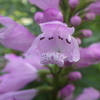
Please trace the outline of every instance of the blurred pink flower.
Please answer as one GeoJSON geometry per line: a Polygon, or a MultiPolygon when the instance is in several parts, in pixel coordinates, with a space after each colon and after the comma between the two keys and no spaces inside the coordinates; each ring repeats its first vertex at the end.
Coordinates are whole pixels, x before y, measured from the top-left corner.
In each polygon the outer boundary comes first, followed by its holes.
{"type": "Polygon", "coordinates": [[[32,43],[35,38],[35,36],[31,33],[23,26],[17,23],[10,18],[9,17],[5,17],[1,16],[0,19],[0,24],[4,25],[4,27],[2,28],[0,28],[0,43],[6,47],[11,48],[17,50],[24,51],[28,50],[32,43]]]}
{"type": "Polygon", "coordinates": [[[100,98],[100,91],[97,90],[91,87],[87,88],[85,88],[82,93],[78,96],[77,96],[75,100],[96,100],[100,98]]]}
{"type": "Polygon", "coordinates": [[[96,15],[100,15],[100,0],[96,1],[96,2],[89,5],[85,10],[88,11],[95,13],[96,15]]]}
{"type": "Polygon", "coordinates": [[[2,72],[6,72],[6,74],[4,74],[1,76],[0,77],[0,82],[1,80],[0,87],[0,92],[1,94],[4,93],[18,90],[24,87],[25,85],[34,80],[38,77],[37,70],[37,69],[28,62],[21,58],[22,57],[17,57],[13,55],[8,55],[5,57],[9,56],[11,56],[6,59],[9,59],[10,57],[10,61],[9,61],[6,66],[2,71],[2,72]]]}
{"type": "Polygon", "coordinates": [[[71,100],[73,96],[73,94],[75,90],[75,86],[73,84],[69,84],[67,85],[59,91],[58,97],[63,98],[63,100],[71,100]]]}
{"type": "Polygon", "coordinates": [[[0,100],[31,100],[36,96],[37,90],[35,89],[31,89],[27,90],[24,90],[12,92],[10,92],[0,95],[0,100]]]}
{"type": "Polygon", "coordinates": [[[82,48],[80,50],[80,60],[76,63],[76,67],[74,68],[81,68],[89,66],[93,64],[96,64],[100,62],[100,42],[96,43],[95,43],[89,46],[90,47],[82,48]]]}

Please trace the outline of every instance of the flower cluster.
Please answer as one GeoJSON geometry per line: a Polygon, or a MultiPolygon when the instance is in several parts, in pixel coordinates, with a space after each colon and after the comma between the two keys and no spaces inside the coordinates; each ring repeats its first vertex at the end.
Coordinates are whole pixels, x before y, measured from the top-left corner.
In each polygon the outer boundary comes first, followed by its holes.
{"type": "Polygon", "coordinates": [[[19,56],[18,56],[14,54],[7,54],[3,57],[8,61],[3,69],[1,69],[0,82],[0,100],[31,100],[36,96],[38,96],[42,94],[47,95],[49,99],[47,100],[95,100],[100,99],[100,91],[92,87],[85,88],[82,93],[77,96],[73,95],[76,88],[74,82],[82,78],[82,74],[80,71],[76,71],[80,68],[89,67],[90,65],[97,64],[100,62],[100,42],[91,44],[90,46],[86,47],[82,47],[82,44],[79,48],[79,45],[83,43],[83,39],[86,38],[90,38],[93,34],[92,30],[88,29],[80,28],[83,24],[83,23],[87,21],[91,22],[95,19],[97,15],[100,15],[100,1],[98,0],[92,1],[94,0],[38,0],[28,0],[31,4],[35,5],[44,11],[35,12],[34,19],[41,29],[41,33],[37,36],[34,35],[23,26],[19,24],[13,20],[11,18],[0,15],[0,22],[3,26],[0,30],[0,42],[3,46],[16,50],[23,52],[23,54],[19,56]],[[37,87],[33,87],[27,88],[28,83],[32,83],[35,81],[39,83],[43,83],[43,84],[37,87]]]}

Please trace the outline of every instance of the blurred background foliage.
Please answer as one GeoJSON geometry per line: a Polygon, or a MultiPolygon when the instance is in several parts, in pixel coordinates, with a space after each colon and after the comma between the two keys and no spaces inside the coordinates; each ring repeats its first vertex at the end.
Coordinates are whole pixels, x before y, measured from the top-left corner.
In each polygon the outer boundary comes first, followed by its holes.
{"type": "MultiPolygon", "coordinates": [[[[33,17],[36,11],[40,11],[42,10],[33,5],[28,2],[28,0],[0,0],[0,15],[7,16],[8,16],[19,23],[23,25],[30,30],[33,34],[37,35],[41,32],[39,26],[34,22],[33,17]]],[[[82,89],[88,87],[93,87],[99,90],[100,90],[100,64],[96,64],[98,65],[93,65],[89,67],[80,69],[79,70],[82,74],[83,78],[80,80],[73,83],[77,86],[76,87],[75,96],[82,92],[82,89]]],[[[93,32],[93,36],[90,38],[83,39],[83,41],[82,46],[85,47],[91,44],[91,43],[100,42],[100,16],[97,16],[95,20],[91,22],[86,22],[81,26],[80,27],[80,28],[91,29],[93,32]]],[[[2,58],[3,55],[7,53],[15,53],[17,54],[18,52],[14,50],[7,48],[6,48],[1,45],[0,46],[0,66],[2,67],[4,64],[4,60],[2,58]]],[[[25,89],[27,88],[31,88],[36,86],[36,87],[41,84],[44,84],[42,83],[33,82],[29,84],[25,87],[25,89]]],[[[48,99],[44,96],[39,96],[41,97],[37,97],[33,100],[46,100],[48,99]]]]}

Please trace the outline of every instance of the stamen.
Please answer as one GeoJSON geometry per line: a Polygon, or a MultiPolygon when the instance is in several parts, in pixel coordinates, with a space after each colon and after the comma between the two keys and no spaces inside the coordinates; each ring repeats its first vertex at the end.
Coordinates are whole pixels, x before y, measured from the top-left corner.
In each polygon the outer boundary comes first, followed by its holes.
{"type": "Polygon", "coordinates": [[[53,39],[53,37],[47,39],[49,39],[49,40],[53,39]]]}
{"type": "Polygon", "coordinates": [[[42,40],[46,37],[41,37],[40,40],[42,40]]]}
{"type": "Polygon", "coordinates": [[[69,39],[66,39],[66,41],[69,45],[70,44],[72,43],[67,40],[69,39]]]}

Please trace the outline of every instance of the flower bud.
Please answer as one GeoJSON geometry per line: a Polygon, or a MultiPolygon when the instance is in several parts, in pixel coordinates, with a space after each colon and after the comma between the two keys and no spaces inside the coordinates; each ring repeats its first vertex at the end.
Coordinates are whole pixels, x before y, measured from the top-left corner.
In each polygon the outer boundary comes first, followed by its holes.
{"type": "Polygon", "coordinates": [[[72,72],[68,74],[68,77],[70,81],[75,81],[81,79],[82,76],[80,72],[76,71],[77,72],[72,72]]]}
{"type": "Polygon", "coordinates": [[[51,21],[57,20],[63,22],[63,16],[61,12],[55,9],[50,8],[48,9],[43,12],[44,18],[46,22],[51,21]]]}
{"type": "Polygon", "coordinates": [[[69,0],[68,2],[71,8],[75,8],[79,3],[79,0],[69,0]]]}
{"type": "Polygon", "coordinates": [[[88,38],[92,36],[92,31],[88,29],[84,29],[80,31],[82,34],[82,36],[88,38]]]}
{"type": "Polygon", "coordinates": [[[72,95],[75,90],[75,86],[73,84],[69,84],[67,85],[59,91],[59,92],[58,96],[62,98],[64,98],[64,100],[69,100],[70,100],[70,99],[72,95]],[[65,99],[65,98],[66,98],[67,99],[65,99]]]}
{"type": "Polygon", "coordinates": [[[94,20],[96,16],[95,13],[91,12],[89,12],[85,14],[85,18],[83,19],[87,20],[92,21],[94,20]]]}
{"type": "Polygon", "coordinates": [[[76,15],[74,16],[70,19],[71,24],[74,26],[76,26],[80,24],[82,20],[81,19],[79,16],[76,15]]]}
{"type": "Polygon", "coordinates": [[[34,16],[34,18],[35,22],[39,24],[44,22],[44,17],[43,12],[36,12],[34,16]]]}

